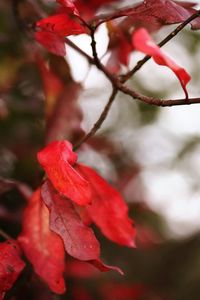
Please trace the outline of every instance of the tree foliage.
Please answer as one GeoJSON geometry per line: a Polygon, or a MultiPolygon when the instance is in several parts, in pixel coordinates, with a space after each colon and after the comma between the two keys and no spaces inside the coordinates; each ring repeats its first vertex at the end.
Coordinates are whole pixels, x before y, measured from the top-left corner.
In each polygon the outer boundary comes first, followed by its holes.
{"type": "Polygon", "coordinates": [[[178,255],[183,251],[192,267],[192,261],[188,255],[194,247],[196,258],[193,262],[198,262],[199,256],[195,248],[199,241],[198,235],[188,240],[181,242],[166,241],[166,228],[161,218],[146,205],[145,196],[140,179],[141,165],[137,162],[129,159],[126,147],[121,146],[112,139],[112,130],[102,135],[96,134],[104,123],[119,93],[136,103],[142,115],[146,109],[154,119],[157,111],[155,107],[166,106],[183,106],[200,103],[200,97],[192,98],[187,86],[193,77],[182,62],[181,66],[161,48],[190,25],[189,37],[194,38],[200,27],[200,12],[196,7],[197,3],[167,0],[129,1],[126,7],[121,1],[107,0],[59,0],[51,1],[13,0],[0,4],[2,11],[0,24],[2,28],[0,56],[1,63],[0,80],[1,97],[0,102],[1,134],[3,142],[1,153],[2,161],[0,185],[0,193],[2,197],[0,204],[0,299],[97,299],[150,299],[198,299],[199,291],[198,282],[200,275],[197,271],[194,275],[189,267],[183,281],[179,282],[181,275],[181,264],[185,258],[178,255]],[[101,72],[110,84],[111,93],[105,106],[91,129],[87,133],[82,126],[82,121],[86,119],[79,101],[86,89],[84,82],[78,82],[71,69],[73,62],[69,54],[71,48],[86,61],[89,69],[95,68],[101,72]],[[144,83],[140,93],[134,85],[135,75],[151,57],[157,65],[166,66],[175,74],[184,92],[183,99],[163,99],[164,95],[152,95],[144,83]],[[106,30],[108,43],[105,53],[101,58],[97,46],[97,34],[102,27],[106,30]],[[114,168],[112,175],[102,174],[100,158],[93,165],[89,158],[94,152],[114,168]],[[91,54],[86,53],[84,48],[73,42],[72,36],[84,35],[90,38],[91,54]],[[173,29],[158,44],[154,41],[157,33],[169,27],[173,29]],[[132,67],[131,58],[137,51],[146,55],[132,67]],[[127,197],[129,184],[132,188],[127,197]],[[184,285],[187,293],[179,287],[184,285]],[[194,287],[190,287],[190,281],[194,283],[194,287]],[[135,201],[139,194],[140,202],[135,201]],[[106,276],[100,272],[109,272],[106,276]]]}

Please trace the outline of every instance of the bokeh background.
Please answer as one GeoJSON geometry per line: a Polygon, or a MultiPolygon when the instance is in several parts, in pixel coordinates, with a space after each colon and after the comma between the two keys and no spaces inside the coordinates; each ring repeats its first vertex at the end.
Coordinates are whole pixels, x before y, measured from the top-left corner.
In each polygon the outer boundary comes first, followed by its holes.
{"type": "MultiPolygon", "coordinates": [[[[120,266],[125,272],[124,277],[111,273],[102,275],[87,266],[69,261],[67,276],[68,286],[67,294],[59,298],[51,294],[39,279],[24,273],[23,278],[8,295],[6,299],[73,299],[81,300],[94,299],[111,300],[124,299],[177,300],[200,299],[200,119],[199,104],[166,108],[160,108],[132,100],[120,93],[113,105],[108,117],[97,134],[79,149],[79,160],[97,169],[105,178],[119,189],[127,201],[137,229],[137,248],[132,250],[117,246],[106,240],[95,230],[102,244],[102,256],[108,263],[120,266]],[[28,283],[24,278],[29,278],[28,283]]],[[[5,180],[15,180],[26,184],[30,189],[34,189],[40,184],[43,174],[36,161],[36,153],[45,144],[45,96],[41,71],[38,66],[35,53],[38,46],[34,43],[32,35],[23,31],[14,17],[11,1],[0,1],[0,175],[4,184],[0,182],[0,227],[14,237],[18,235],[21,229],[22,212],[26,202],[14,184],[8,181],[6,188],[5,180]]],[[[82,56],[68,46],[66,62],[44,52],[45,59],[51,62],[66,84],[76,81],[77,85],[83,84],[76,103],[76,110],[72,109],[68,99],[69,93],[65,92],[66,103],[61,105],[66,108],[62,119],[68,129],[62,132],[62,136],[75,142],[79,139],[83,131],[88,132],[98,118],[108,99],[111,89],[109,82],[94,66],[90,66],[82,56]],[[83,129],[73,134],[77,127],[73,125],[73,119],[83,129]]],[[[192,79],[188,87],[190,97],[198,97],[200,93],[200,32],[191,31],[188,25],[180,34],[165,46],[164,50],[190,73],[192,79]]],[[[167,69],[156,65],[150,60],[127,84],[146,95],[172,99],[183,97],[180,85],[174,75],[167,69]]],[[[22,1],[20,13],[23,19],[30,24],[38,19],[34,4],[47,11],[51,9],[50,1],[22,1]]],[[[104,63],[108,59],[105,54],[108,44],[107,28],[102,24],[96,36],[99,55],[104,63]]],[[[85,35],[69,38],[90,55],[90,39],[85,35]]],[[[161,40],[176,26],[167,26],[154,35],[156,42],[161,40]]],[[[143,55],[133,51],[130,62],[130,69],[143,55]]],[[[120,5],[127,5],[131,1],[121,1],[120,5]]]]}

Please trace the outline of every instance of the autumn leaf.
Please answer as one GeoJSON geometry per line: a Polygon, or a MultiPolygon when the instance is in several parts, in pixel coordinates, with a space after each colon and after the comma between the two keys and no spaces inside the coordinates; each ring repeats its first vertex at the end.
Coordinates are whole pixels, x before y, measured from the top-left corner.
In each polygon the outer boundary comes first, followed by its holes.
{"type": "Polygon", "coordinates": [[[69,199],[63,198],[53,187],[49,181],[45,181],[42,187],[41,191],[43,200],[50,212],[50,229],[61,237],[64,243],[66,252],[73,257],[80,260],[86,261],[91,260],[98,259],[100,254],[100,246],[92,230],[88,226],[84,225],[79,216],[75,210],[72,203],[69,199]]]}
{"type": "Polygon", "coordinates": [[[28,205],[25,210],[24,214],[23,223],[23,229],[18,239],[23,250],[26,256],[33,266],[35,271],[48,285],[51,290],[56,293],[61,294],[65,292],[65,283],[63,277],[63,273],[65,268],[64,255],[64,249],[62,241],[59,236],[49,230],[49,212],[47,208],[41,199],[40,188],[38,188],[33,194],[28,205]]]}
{"type": "Polygon", "coordinates": [[[157,64],[165,66],[171,69],[175,74],[179,80],[184,91],[187,100],[188,98],[188,93],[186,87],[191,78],[189,74],[183,68],[178,65],[161,50],[154,42],[151,38],[146,29],[142,28],[140,28],[133,34],[133,38],[132,39],[134,47],[139,51],[151,56],[157,64]]]}
{"type": "Polygon", "coordinates": [[[36,31],[35,34],[35,39],[43,46],[49,51],[57,55],[64,56],[66,55],[65,44],[65,37],[71,35],[76,35],[80,34],[85,33],[85,28],[80,23],[79,25],[78,18],[76,21],[75,19],[70,17],[67,13],[60,13],[53,15],[38,21],[35,26],[36,31]]]}
{"type": "Polygon", "coordinates": [[[41,31],[45,31],[54,33],[61,37],[65,37],[71,35],[76,35],[80,34],[85,33],[85,27],[79,24],[79,22],[73,18],[64,13],[60,13],[56,14],[40,20],[36,23],[36,29],[37,29],[41,31]]]}
{"type": "Polygon", "coordinates": [[[67,140],[63,141],[56,141],[51,143],[38,153],[38,159],[40,163],[45,170],[52,184],[57,191],[74,202],[79,205],[84,205],[92,203],[86,207],[87,212],[86,213],[93,222],[99,226],[105,236],[117,243],[128,246],[133,247],[134,245],[135,230],[128,216],[128,208],[126,204],[119,193],[92,169],[83,165],[76,164],[77,156],[72,150],[72,145],[67,140]]]}
{"type": "MultiPolygon", "coordinates": [[[[131,7],[120,10],[115,13],[115,17],[125,16],[129,17],[129,30],[133,25],[137,27],[144,27],[149,29],[147,30],[153,31],[157,30],[165,25],[175,24],[183,22],[189,18],[192,15],[198,11],[194,8],[197,3],[193,2],[180,1],[166,0],[147,0],[135,5],[131,7]]],[[[200,29],[200,18],[195,18],[197,19],[191,21],[191,26],[193,30],[200,29]]],[[[100,21],[103,22],[103,20],[100,21]]]]}
{"type": "MultiPolygon", "coordinates": [[[[140,12],[146,22],[148,22],[147,18],[144,18],[148,15],[153,17],[158,20],[161,20],[158,22],[162,22],[162,25],[179,23],[183,22],[196,12],[197,12],[197,10],[193,8],[196,4],[197,3],[191,3],[184,1],[161,0],[147,0],[142,3],[139,7],[140,7],[140,12]]],[[[192,21],[191,20],[192,29],[199,29],[200,27],[200,18],[197,19],[192,21]]]]}
{"type": "Polygon", "coordinates": [[[77,159],[77,154],[72,151],[72,146],[70,142],[65,140],[63,141],[55,141],[51,143],[38,153],[38,160],[39,162],[46,172],[51,182],[56,190],[79,205],[85,205],[91,202],[91,192],[89,182],[86,180],[72,167],[75,163],[77,159]]]}
{"type": "Polygon", "coordinates": [[[92,193],[92,203],[86,207],[87,212],[92,220],[101,230],[104,235],[111,240],[119,244],[131,247],[134,247],[135,229],[133,226],[132,221],[128,216],[128,208],[126,204],[118,191],[116,190],[91,168],[81,164],[77,164],[75,168],[83,177],[90,182],[92,193]]]}
{"type": "Polygon", "coordinates": [[[120,71],[121,65],[128,66],[129,62],[130,55],[133,50],[133,47],[130,40],[126,37],[128,36],[122,29],[120,25],[121,24],[114,24],[114,22],[108,22],[107,25],[108,32],[109,36],[109,40],[108,51],[111,51],[110,56],[107,62],[107,67],[110,72],[117,73],[120,71]]]}
{"type": "Polygon", "coordinates": [[[19,246],[16,241],[12,240],[8,240],[8,241],[0,243],[0,300],[4,298],[5,293],[11,288],[21,273],[25,266],[25,264],[20,257],[21,253],[19,246]]]}

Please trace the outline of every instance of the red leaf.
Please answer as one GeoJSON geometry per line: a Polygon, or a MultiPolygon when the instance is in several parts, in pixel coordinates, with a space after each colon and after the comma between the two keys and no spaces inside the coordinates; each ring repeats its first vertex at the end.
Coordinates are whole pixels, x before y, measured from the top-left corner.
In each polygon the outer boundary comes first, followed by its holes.
{"type": "Polygon", "coordinates": [[[75,163],[77,159],[77,154],[72,151],[72,145],[67,141],[55,141],[51,143],[38,153],[38,158],[39,162],[46,172],[51,182],[57,191],[58,191],[68,198],[75,202],[79,205],[85,205],[91,202],[91,192],[89,182],[84,179],[71,165],[75,163]]]}
{"type": "Polygon", "coordinates": [[[148,55],[152,56],[152,57],[157,64],[165,66],[171,69],[175,74],[178,78],[180,82],[185,93],[186,99],[188,99],[188,93],[186,87],[187,83],[189,82],[191,78],[189,74],[183,68],[176,64],[173,60],[163,53],[163,52],[154,42],[146,30],[147,29],[141,28],[134,33],[133,38],[133,44],[136,49],[148,55]]]}
{"type": "Polygon", "coordinates": [[[67,55],[66,54],[64,39],[52,32],[44,31],[37,31],[39,32],[35,32],[35,38],[37,42],[38,42],[50,52],[56,55],[63,56],[67,55]]]}
{"type": "Polygon", "coordinates": [[[85,33],[85,28],[78,23],[74,18],[70,18],[67,14],[68,13],[61,13],[59,14],[53,15],[38,21],[36,24],[36,28],[37,30],[35,33],[35,39],[46,48],[46,49],[54,54],[61,56],[65,56],[66,55],[65,44],[65,37],[69,35],[75,35],[85,33]]]}
{"type": "Polygon", "coordinates": [[[48,17],[41,20],[36,23],[36,29],[37,27],[40,31],[51,32],[61,37],[65,37],[71,35],[76,35],[80,34],[85,33],[85,28],[78,23],[75,19],[68,16],[68,15],[64,13],[60,13],[48,17]]]}
{"type": "Polygon", "coordinates": [[[12,240],[0,243],[0,300],[4,298],[5,293],[11,288],[24,268],[25,264],[24,263],[21,259],[20,256],[21,252],[18,245],[15,241],[12,240]]]}
{"type": "Polygon", "coordinates": [[[128,214],[128,209],[126,204],[120,194],[100,176],[96,172],[90,168],[81,164],[77,164],[75,168],[84,177],[89,181],[91,185],[92,195],[92,203],[86,207],[89,214],[94,223],[98,226],[106,237],[113,241],[122,245],[125,245],[130,247],[134,247],[135,230],[132,224],[132,220],[129,219],[128,214]]]}
{"type": "Polygon", "coordinates": [[[84,225],[79,216],[75,210],[71,201],[67,199],[62,197],[53,187],[49,181],[46,181],[42,187],[42,197],[44,202],[48,208],[50,212],[50,229],[58,234],[62,239],[64,243],[67,253],[73,257],[77,259],[85,261],[99,258],[100,252],[100,246],[92,230],[88,226],[84,225]]]}
{"type": "Polygon", "coordinates": [[[27,207],[24,213],[23,225],[23,229],[21,234],[19,238],[19,241],[24,252],[28,259],[32,264],[36,273],[46,282],[51,290],[56,293],[61,294],[65,292],[65,283],[63,277],[63,273],[65,268],[64,257],[64,249],[63,244],[60,238],[54,233],[49,230],[49,214],[48,210],[41,200],[40,189],[37,189],[33,194],[27,207]]]}
{"type": "Polygon", "coordinates": [[[115,25],[114,22],[108,22],[107,25],[109,36],[109,43],[108,48],[111,52],[111,54],[107,63],[107,67],[111,72],[118,73],[120,69],[120,64],[127,66],[128,66],[129,62],[130,55],[133,50],[133,47],[127,33],[123,31],[121,27],[121,23],[115,25]]]}

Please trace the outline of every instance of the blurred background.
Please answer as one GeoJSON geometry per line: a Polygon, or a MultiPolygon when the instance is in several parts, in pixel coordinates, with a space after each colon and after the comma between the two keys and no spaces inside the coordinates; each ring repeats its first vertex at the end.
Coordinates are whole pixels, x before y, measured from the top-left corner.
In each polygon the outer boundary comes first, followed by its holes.
{"type": "MultiPolygon", "coordinates": [[[[200,105],[160,108],[141,103],[119,93],[106,120],[97,134],[79,148],[79,160],[95,168],[122,193],[128,204],[137,229],[137,249],[131,250],[113,244],[103,238],[95,227],[96,233],[102,244],[102,256],[107,263],[117,265],[125,271],[124,277],[114,274],[100,274],[85,264],[68,260],[66,275],[68,284],[68,293],[61,297],[50,294],[46,287],[34,276],[27,275],[31,283],[18,284],[15,290],[7,294],[6,299],[72,299],[76,300],[103,299],[122,299],[177,300],[200,299],[200,139],[200,105]]],[[[61,98],[56,89],[49,90],[54,79],[49,85],[45,79],[49,76],[37,58],[37,47],[31,34],[27,34],[22,30],[14,17],[11,1],[0,1],[0,8],[0,194],[0,227],[15,238],[21,230],[22,211],[26,204],[23,195],[40,184],[43,174],[37,163],[36,156],[37,151],[42,148],[46,141],[55,138],[67,138],[74,143],[78,141],[84,132],[88,132],[96,121],[108,100],[111,90],[110,84],[102,74],[94,66],[90,66],[85,58],[68,46],[66,60],[51,55],[40,49],[57,77],[66,85],[61,98]],[[55,124],[52,120],[51,101],[59,103],[61,124],[55,124]],[[45,116],[49,135],[46,137],[45,116]]],[[[189,97],[198,97],[200,93],[200,31],[191,31],[188,25],[179,35],[163,47],[164,51],[188,71],[192,78],[188,86],[189,97]]],[[[158,66],[150,59],[128,84],[145,95],[171,99],[184,97],[179,82],[168,69],[158,66]]],[[[21,16],[30,24],[38,19],[37,14],[38,7],[51,10],[51,1],[22,1],[20,9],[21,16]]],[[[102,24],[96,35],[99,56],[105,64],[108,58],[105,54],[108,46],[108,35],[106,26],[102,24]]],[[[85,35],[69,38],[90,55],[90,37],[85,35]]],[[[163,28],[154,35],[155,41],[160,41],[177,26],[171,25],[163,28]]],[[[137,52],[132,52],[129,69],[144,56],[137,52]]],[[[121,1],[120,5],[128,5],[131,1],[121,1]]],[[[124,66],[122,72],[128,71],[124,66]]]]}

